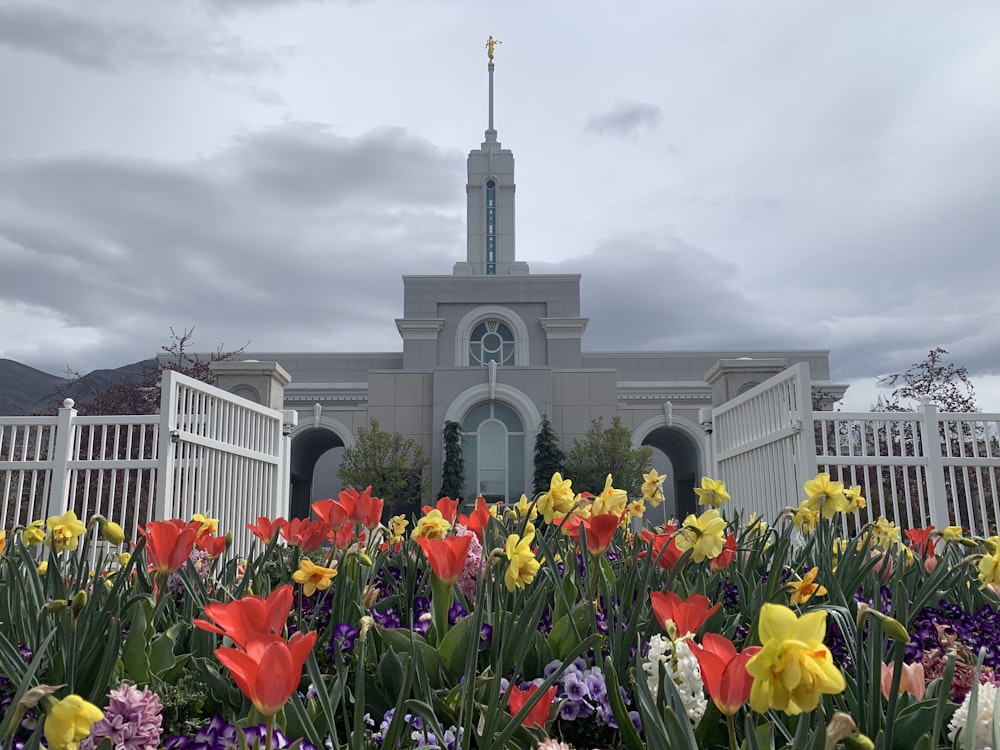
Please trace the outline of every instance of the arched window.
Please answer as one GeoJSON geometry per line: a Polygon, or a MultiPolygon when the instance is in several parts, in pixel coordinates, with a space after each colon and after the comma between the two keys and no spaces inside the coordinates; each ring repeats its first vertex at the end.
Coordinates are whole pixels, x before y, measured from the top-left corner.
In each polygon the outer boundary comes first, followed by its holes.
{"type": "Polygon", "coordinates": [[[510,366],[515,365],[515,341],[513,332],[507,324],[495,319],[489,319],[481,322],[474,327],[470,335],[469,348],[469,364],[473,366],[486,365],[491,361],[496,361],[497,365],[510,366]]]}
{"type": "Polygon", "coordinates": [[[525,436],[522,421],[512,408],[499,402],[480,403],[472,408],[462,421],[462,450],[466,468],[465,496],[469,500],[481,495],[492,502],[518,499],[524,491],[525,436]]]}

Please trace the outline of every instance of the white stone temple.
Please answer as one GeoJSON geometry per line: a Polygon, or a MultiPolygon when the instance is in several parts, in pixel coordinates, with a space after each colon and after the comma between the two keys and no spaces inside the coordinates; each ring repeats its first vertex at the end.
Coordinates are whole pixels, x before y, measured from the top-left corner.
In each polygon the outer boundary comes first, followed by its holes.
{"type": "Polygon", "coordinates": [[[357,430],[376,418],[381,428],[418,440],[431,458],[431,492],[436,493],[441,483],[442,429],[447,420],[462,424],[467,499],[479,495],[516,500],[524,491],[531,495],[534,439],[543,415],[547,415],[567,452],[599,416],[607,427],[616,415],[633,433],[633,444],[654,447],[654,467],[667,475],[665,514],[683,513],[693,507],[693,486],[706,471],[707,439],[699,409],[722,403],[792,364],[808,361],[814,390],[828,406],[843,396],[846,386],[831,384],[828,350],[586,352],[582,345],[588,319],[581,316],[580,275],[533,274],[515,254],[515,165],[512,150],[502,147],[493,124],[493,61],[489,62],[489,119],[483,142],[468,155],[467,254],[449,273],[404,277],[403,316],[395,321],[402,343],[401,351],[366,353],[247,352],[248,362],[221,363],[218,385],[276,408],[295,409],[300,417],[292,436],[292,515],[305,515],[317,493],[312,488],[314,471],[321,458],[327,474],[333,475],[340,449],[353,444],[357,430]]]}

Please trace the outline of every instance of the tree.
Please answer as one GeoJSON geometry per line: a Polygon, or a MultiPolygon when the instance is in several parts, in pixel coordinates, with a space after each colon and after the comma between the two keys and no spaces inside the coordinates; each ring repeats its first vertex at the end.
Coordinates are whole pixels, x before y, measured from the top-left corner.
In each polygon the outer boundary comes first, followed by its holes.
{"type": "Polygon", "coordinates": [[[408,514],[417,512],[429,488],[429,480],[424,475],[429,463],[423,447],[413,439],[406,438],[397,432],[388,432],[381,429],[377,420],[371,419],[368,429],[359,429],[355,445],[344,450],[338,476],[345,485],[361,490],[371,485],[373,495],[384,498],[385,508],[390,514],[408,514]]]}
{"type": "Polygon", "coordinates": [[[160,405],[160,383],[163,370],[170,369],[205,383],[214,384],[214,379],[210,367],[211,362],[232,360],[243,354],[247,345],[233,351],[224,351],[221,345],[206,360],[188,351],[193,340],[194,328],[184,330],[180,335],[170,328],[170,343],[160,349],[171,356],[165,363],[158,360],[143,368],[141,376],[98,388],[89,381],[88,376],[71,373],[76,379],[77,388],[83,388],[83,396],[78,398],[78,411],[82,414],[93,416],[120,415],[146,415],[156,413],[160,405]]]}
{"type": "Polygon", "coordinates": [[[551,478],[554,473],[564,471],[566,460],[565,452],[561,448],[551,424],[546,415],[543,415],[535,442],[534,457],[533,494],[537,495],[549,490],[551,478]]]}
{"type": "Polygon", "coordinates": [[[604,428],[602,418],[594,419],[582,442],[576,439],[565,463],[565,476],[573,481],[574,490],[599,493],[605,487],[606,475],[613,474],[615,487],[626,490],[631,497],[641,496],[642,475],[651,467],[652,451],[649,447],[633,448],[630,432],[616,415],[610,428],[604,428]]]}
{"type": "Polygon", "coordinates": [[[459,498],[464,494],[464,462],[461,445],[461,427],[459,423],[452,421],[446,421],[442,432],[444,447],[444,459],[442,467],[442,481],[438,499],[442,497],[459,498]]]}
{"type": "Polygon", "coordinates": [[[967,368],[943,361],[947,351],[940,347],[930,350],[925,361],[912,365],[901,373],[895,373],[878,378],[878,384],[896,386],[888,397],[881,396],[872,411],[914,411],[921,399],[928,399],[937,405],[941,412],[971,413],[980,411],[975,399],[974,388],[968,377],[967,368]]]}

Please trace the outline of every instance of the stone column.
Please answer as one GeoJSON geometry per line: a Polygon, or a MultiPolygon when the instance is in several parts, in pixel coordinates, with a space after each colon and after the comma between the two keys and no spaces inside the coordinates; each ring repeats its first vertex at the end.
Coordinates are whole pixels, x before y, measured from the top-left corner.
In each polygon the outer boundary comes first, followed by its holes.
{"type": "Polygon", "coordinates": [[[284,389],[291,381],[290,375],[277,361],[227,361],[210,362],[210,368],[215,378],[217,387],[254,402],[275,410],[282,410],[284,405],[284,389]]]}
{"type": "Polygon", "coordinates": [[[764,358],[758,359],[740,358],[719,360],[707,371],[704,381],[712,387],[712,406],[717,407],[727,402],[754,386],[787,369],[787,361],[782,358],[764,358]]]}

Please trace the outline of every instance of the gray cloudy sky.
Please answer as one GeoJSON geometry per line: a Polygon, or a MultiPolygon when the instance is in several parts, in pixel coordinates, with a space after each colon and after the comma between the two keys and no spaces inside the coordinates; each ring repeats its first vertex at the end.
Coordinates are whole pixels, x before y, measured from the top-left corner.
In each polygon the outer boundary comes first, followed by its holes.
{"type": "Polygon", "coordinates": [[[592,0],[509,0],[501,4],[452,0],[175,0],[169,4],[128,0],[0,0],[0,355],[55,373],[122,365],[154,354],[174,329],[195,328],[198,348],[250,344],[250,350],[400,350],[394,319],[401,315],[402,274],[447,274],[464,255],[464,155],[481,141],[486,123],[486,36],[497,36],[496,126],[517,159],[518,256],[536,272],[583,273],[588,350],[828,347],[836,380],[856,383],[847,408],[868,408],[876,375],[903,369],[940,345],[970,369],[983,409],[1000,412],[1000,96],[1000,3],[969,0],[844,0],[836,3],[637,0],[617,5],[592,0]]]}

